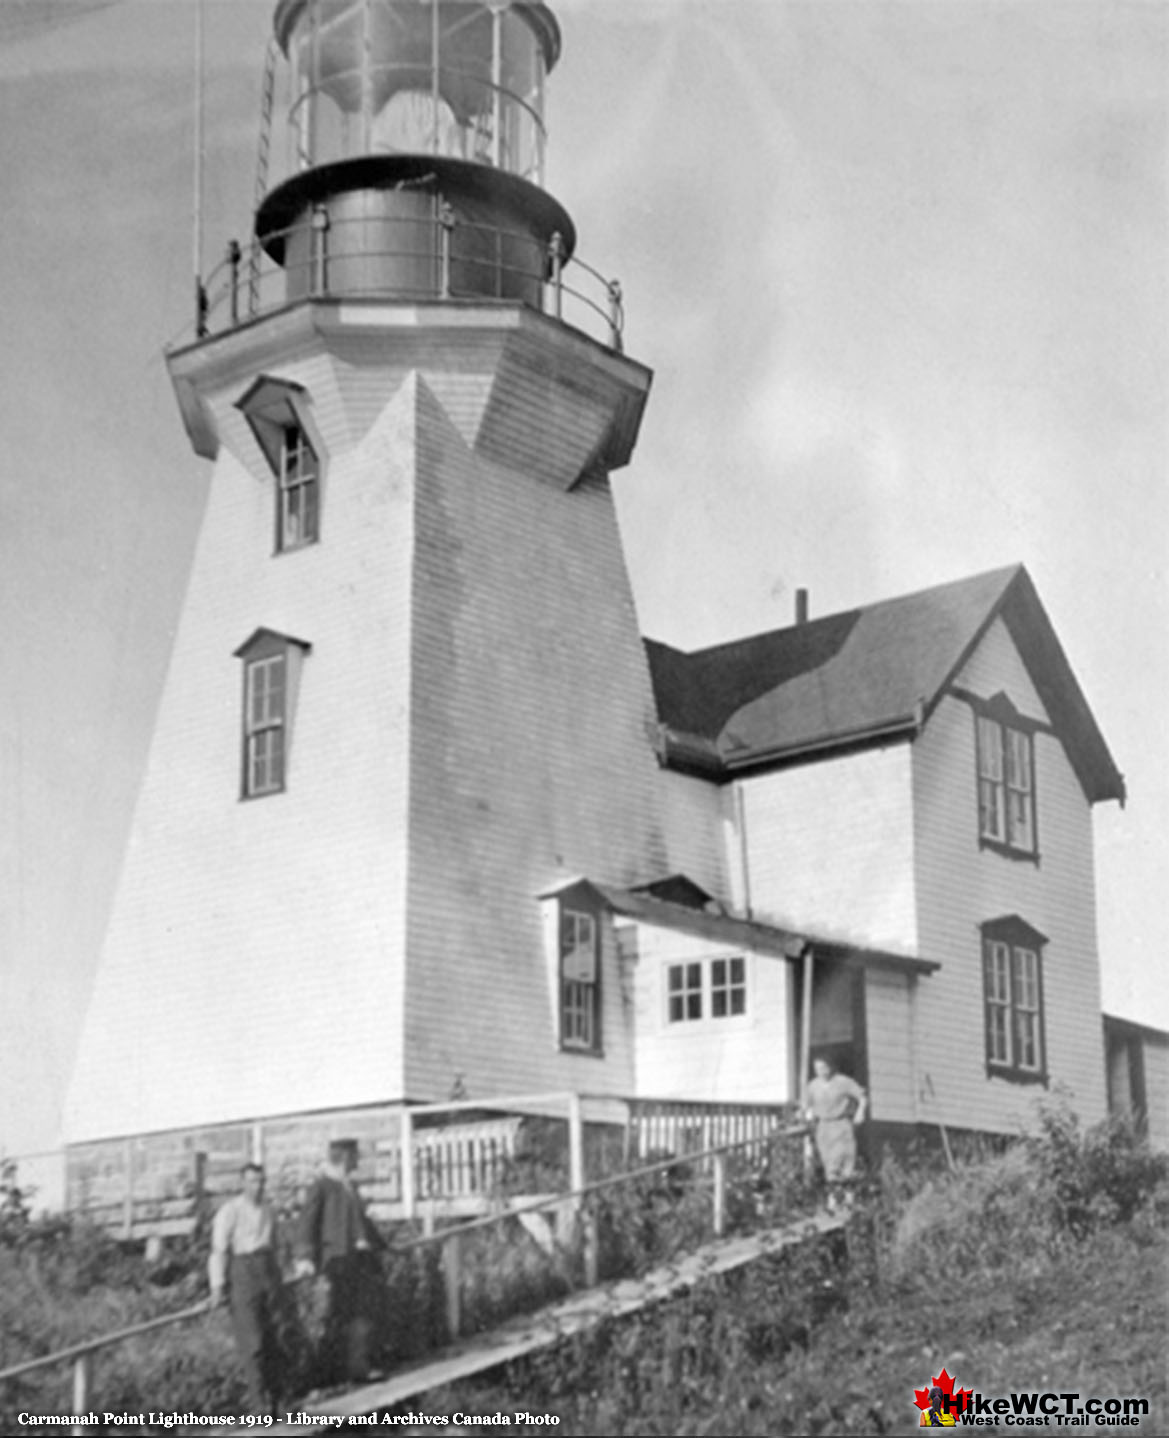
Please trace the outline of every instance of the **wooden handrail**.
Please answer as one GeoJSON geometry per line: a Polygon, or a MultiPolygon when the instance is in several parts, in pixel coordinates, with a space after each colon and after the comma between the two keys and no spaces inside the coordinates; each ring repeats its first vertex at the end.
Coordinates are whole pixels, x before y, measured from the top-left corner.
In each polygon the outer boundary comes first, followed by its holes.
{"type": "Polygon", "coordinates": [[[190,1308],[173,1314],[164,1315],[64,1349],[0,1370],[0,1381],[10,1379],[31,1371],[83,1356],[140,1334],[182,1322],[209,1312],[211,1308],[210,1300],[204,1300],[190,1308]]]}

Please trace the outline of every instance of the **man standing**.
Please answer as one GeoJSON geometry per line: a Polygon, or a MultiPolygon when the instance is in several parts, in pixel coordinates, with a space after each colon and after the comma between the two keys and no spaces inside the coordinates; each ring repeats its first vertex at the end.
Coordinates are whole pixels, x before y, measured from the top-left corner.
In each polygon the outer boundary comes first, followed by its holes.
{"type": "Polygon", "coordinates": [[[241,1171],[243,1191],[220,1206],[213,1221],[209,1273],[212,1306],[219,1306],[228,1295],[236,1345],[246,1380],[250,1413],[277,1417],[281,1393],[281,1359],[277,1329],[281,1281],[276,1255],[277,1228],[273,1208],[264,1198],[265,1173],[260,1165],[248,1162],[241,1171]]]}
{"type": "Polygon", "coordinates": [[[377,1273],[373,1250],[384,1246],[353,1185],[351,1176],[357,1165],[357,1143],[352,1140],[335,1140],[329,1144],[327,1161],[310,1190],[299,1221],[296,1240],[297,1277],[320,1273],[327,1280],[328,1298],[321,1353],[322,1383],[361,1382],[369,1376],[372,1315],[375,1304],[377,1273]]]}
{"type": "Polygon", "coordinates": [[[807,1120],[814,1125],[816,1144],[828,1186],[828,1203],[830,1210],[836,1207],[838,1194],[853,1178],[856,1165],[855,1129],[864,1119],[867,1101],[865,1090],[850,1077],[837,1071],[831,1060],[820,1056],[813,1061],[814,1076],[808,1083],[805,1102],[807,1120]]]}

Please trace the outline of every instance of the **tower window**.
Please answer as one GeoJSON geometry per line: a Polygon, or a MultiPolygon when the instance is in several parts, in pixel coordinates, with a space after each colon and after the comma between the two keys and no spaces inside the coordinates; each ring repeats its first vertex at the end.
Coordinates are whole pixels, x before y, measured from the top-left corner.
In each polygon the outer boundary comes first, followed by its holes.
{"type": "Polygon", "coordinates": [[[565,908],[561,911],[560,924],[561,1043],[564,1048],[597,1053],[601,1049],[598,943],[599,938],[597,918],[594,914],[565,908]]]}
{"type": "Polygon", "coordinates": [[[282,792],[286,787],[292,724],[302,658],[309,648],[305,642],[261,628],[235,653],[244,663],[242,782],[241,793],[243,798],[255,798],[282,792]]]}
{"type": "Polygon", "coordinates": [[[319,541],[323,473],[322,448],[312,422],[308,396],[301,386],[289,381],[261,375],[237,404],[246,418],[275,479],[275,549],[278,554],[296,550],[319,541]]]}
{"type": "Polygon", "coordinates": [[[304,430],[298,422],[282,426],[278,480],[277,547],[282,552],[318,540],[319,486],[320,473],[318,457],[304,430]]]}
{"type": "Polygon", "coordinates": [[[255,660],[246,665],[244,790],[249,797],[280,791],[284,788],[285,733],[287,691],[287,660],[283,653],[255,660]]]}

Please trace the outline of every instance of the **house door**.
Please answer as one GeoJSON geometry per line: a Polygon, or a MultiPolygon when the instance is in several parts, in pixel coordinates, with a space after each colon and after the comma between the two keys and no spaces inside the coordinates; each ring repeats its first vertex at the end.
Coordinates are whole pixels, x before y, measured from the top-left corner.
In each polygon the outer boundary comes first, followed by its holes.
{"type": "Polygon", "coordinates": [[[804,1072],[810,1071],[811,1061],[818,1057],[830,1058],[837,1070],[848,1075],[867,1088],[868,1082],[863,970],[839,959],[814,956],[809,1054],[804,1072]]]}

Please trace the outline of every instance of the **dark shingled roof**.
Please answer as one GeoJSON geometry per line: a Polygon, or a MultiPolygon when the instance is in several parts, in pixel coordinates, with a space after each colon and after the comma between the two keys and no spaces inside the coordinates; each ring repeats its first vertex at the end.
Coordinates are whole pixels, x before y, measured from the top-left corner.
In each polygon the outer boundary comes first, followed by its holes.
{"type": "Polygon", "coordinates": [[[1017,565],[689,654],[651,640],[645,643],[670,765],[724,780],[741,771],[914,735],[996,618],[1003,618],[1090,801],[1126,796],[1123,782],[1025,568],[1017,565]]]}

